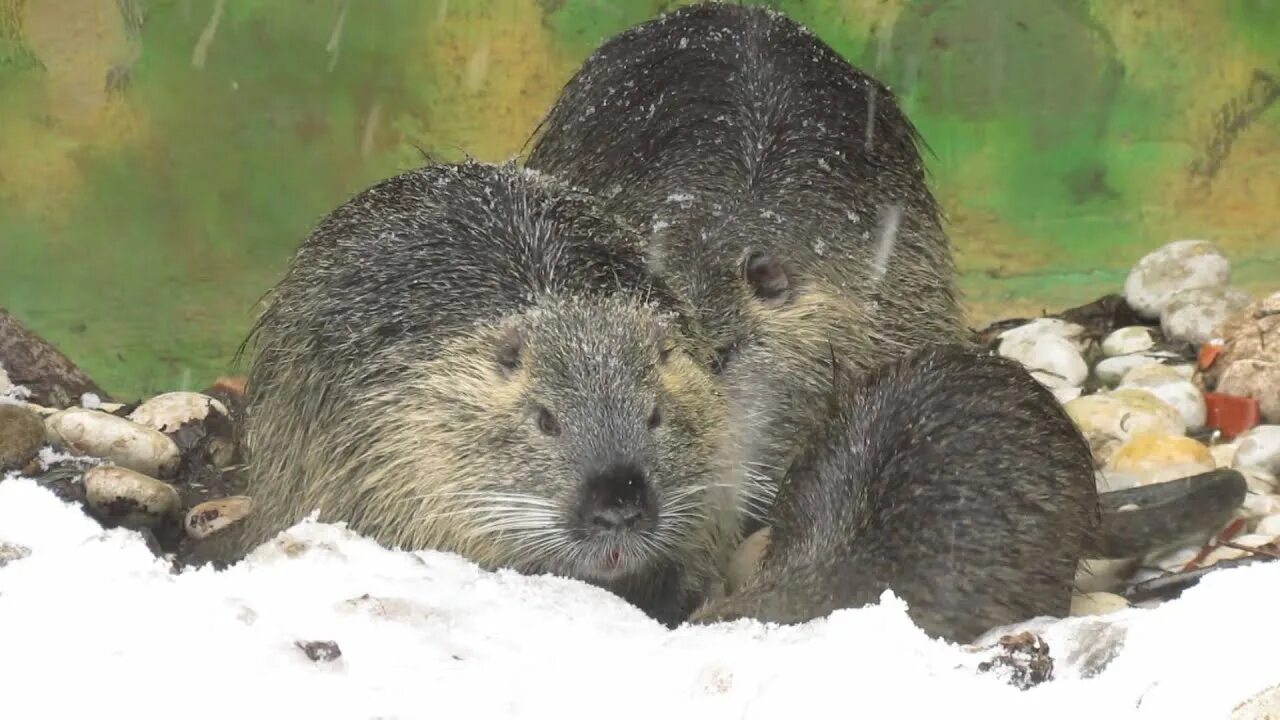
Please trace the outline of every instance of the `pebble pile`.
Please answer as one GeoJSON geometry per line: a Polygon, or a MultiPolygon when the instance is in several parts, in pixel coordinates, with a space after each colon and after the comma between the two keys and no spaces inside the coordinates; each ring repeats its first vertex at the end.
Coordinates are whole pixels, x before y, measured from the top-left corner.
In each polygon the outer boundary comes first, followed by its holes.
{"type": "Polygon", "coordinates": [[[1180,239],[1145,256],[1130,270],[1117,306],[1122,312],[1084,312],[1082,308],[1013,325],[1006,320],[984,334],[997,353],[1022,363],[1036,379],[1056,395],[1088,441],[1095,458],[1100,493],[1169,482],[1222,468],[1233,468],[1245,477],[1249,492],[1231,522],[1211,534],[1139,559],[1083,562],[1078,584],[1093,593],[1078,599],[1072,614],[1103,613],[1129,604],[1117,594],[1145,581],[1208,567],[1222,561],[1249,557],[1266,560],[1280,557],[1280,313],[1280,291],[1258,300],[1230,284],[1230,261],[1213,243],[1180,239]],[[1072,317],[1090,318],[1088,323],[1071,322],[1072,317]]]}

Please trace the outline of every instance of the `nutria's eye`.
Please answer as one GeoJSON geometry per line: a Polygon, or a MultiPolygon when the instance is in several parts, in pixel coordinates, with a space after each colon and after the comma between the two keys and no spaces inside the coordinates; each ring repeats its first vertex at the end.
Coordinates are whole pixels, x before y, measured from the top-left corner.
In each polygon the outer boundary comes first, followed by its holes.
{"type": "Polygon", "coordinates": [[[665,343],[659,346],[659,352],[658,356],[660,364],[666,364],[671,356],[673,349],[672,345],[665,343]]]}
{"type": "Polygon", "coordinates": [[[648,418],[647,425],[650,430],[655,430],[661,425],[663,418],[659,408],[655,407],[648,418]]]}
{"type": "Polygon", "coordinates": [[[558,436],[561,431],[560,425],[552,413],[545,407],[539,408],[537,421],[539,429],[545,434],[551,436],[558,436]]]}

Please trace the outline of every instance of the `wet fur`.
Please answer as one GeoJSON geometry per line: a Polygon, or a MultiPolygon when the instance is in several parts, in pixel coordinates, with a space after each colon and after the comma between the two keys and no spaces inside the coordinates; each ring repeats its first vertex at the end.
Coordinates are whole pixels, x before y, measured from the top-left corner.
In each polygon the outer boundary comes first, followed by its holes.
{"type": "Polygon", "coordinates": [[[800,441],[820,420],[813,415],[829,387],[831,356],[858,373],[929,343],[959,341],[964,337],[950,248],[937,205],[927,186],[917,133],[885,86],[853,67],[805,28],[771,10],[704,3],[627,30],[603,44],[570,81],[534,137],[527,164],[606,197],[605,208],[650,231],[650,263],[697,314],[707,355],[728,358],[722,366],[746,468],[752,473],[775,482],[788,465],[800,441]],[[790,285],[781,300],[762,301],[743,278],[742,261],[751,251],[766,251],[784,267],[790,285]],[[882,257],[881,238],[897,220],[892,250],[882,257]]]}
{"type": "Polygon", "coordinates": [[[694,617],[695,623],[749,617],[778,623],[796,623],[822,617],[837,609],[875,603],[887,588],[907,602],[912,619],[931,635],[966,643],[993,627],[1041,616],[1067,616],[1076,566],[1095,542],[1100,522],[1090,448],[1054,397],[1016,363],[963,346],[926,348],[861,378],[843,378],[829,395],[828,420],[786,475],[772,511],[770,538],[759,568],[732,596],[704,607],[694,617]]]}
{"type": "Polygon", "coordinates": [[[737,533],[743,495],[735,465],[726,460],[725,401],[708,372],[691,358],[677,302],[645,266],[639,239],[627,227],[603,215],[593,199],[544,176],[510,167],[470,163],[431,166],[390,178],[355,196],[324,219],[299,250],[253,331],[245,435],[255,509],[231,541],[241,555],[317,509],[321,521],[340,521],[390,547],[455,551],[487,567],[564,574],[608,587],[664,622],[677,622],[713,591],[737,533]],[[629,549],[627,556],[651,560],[616,577],[602,577],[555,532],[574,501],[586,466],[618,455],[649,463],[657,480],[663,532],[629,549]],[[555,407],[567,429],[555,439],[539,436],[529,413],[534,401],[555,407]],[[496,361],[512,334],[520,338],[518,364],[510,371],[496,361]],[[655,402],[665,421],[653,432],[643,426],[655,402]]]}

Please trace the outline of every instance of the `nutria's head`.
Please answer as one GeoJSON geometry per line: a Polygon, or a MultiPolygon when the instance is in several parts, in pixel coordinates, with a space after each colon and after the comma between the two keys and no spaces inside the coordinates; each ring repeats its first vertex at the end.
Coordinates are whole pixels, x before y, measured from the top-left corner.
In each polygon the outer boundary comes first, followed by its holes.
{"type": "Polygon", "coordinates": [[[736,489],[726,472],[727,434],[725,401],[708,371],[692,358],[687,344],[659,311],[633,298],[614,296],[589,298],[544,298],[529,310],[477,329],[446,347],[437,359],[415,367],[400,386],[369,400],[399,407],[381,416],[373,453],[400,460],[385,470],[374,469],[384,493],[395,492],[399,502],[370,523],[387,530],[391,543],[456,550],[484,564],[610,582],[705,548],[736,502],[736,489]]]}

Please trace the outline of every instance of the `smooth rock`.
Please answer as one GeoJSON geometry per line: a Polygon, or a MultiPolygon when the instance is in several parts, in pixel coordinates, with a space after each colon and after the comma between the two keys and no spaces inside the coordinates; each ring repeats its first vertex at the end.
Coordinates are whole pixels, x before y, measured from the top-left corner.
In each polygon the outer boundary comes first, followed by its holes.
{"type": "Polygon", "coordinates": [[[180,502],[179,493],[170,485],[157,479],[124,467],[114,466],[98,466],[88,470],[83,477],[87,503],[99,516],[116,520],[123,525],[131,527],[156,526],[178,509],[180,502]]]}
{"type": "Polygon", "coordinates": [[[1088,376],[1088,369],[1079,350],[1069,341],[1056,335],[1042,334],[1003,340],[998,351],[1001,356],[1015,360],[1028,369],[1037,380],[1047,387],[1052,388],[1081,385],[1088,376]]]}
{"type": "Polygon", "coordinates": [[[1157,363],[1155,364],[1141,364],[1131,369],[1122,376],[1120,385],[1128,385],[1142,387],[1153,385],[1160,381],[1190,380],[1194,377],[1196,369],[1194,365],[1188,364],[1171,364],[1157,363]]]}
{"type": "Polygon", "coordinates": [[[1084,559],[1079,562],[1075,576],[1075,586],[1078,592],[1086,594],[1097,592],[1108,592],[1117,587],[1132,574],[1138,563],[1136,559],[1124,558],[1122,559],[1084,559]]]}
{"type": "Polygon", "coordinates": [[[1248,492],[1240,508],[1236,512],[1236,516],[1247,518],[1260,518],[1280,514],[1280,495],[1258,493],[1254,492],[1248,492]]]}
{"type": "Polygon", "coordinates": [[[1258,467],[1244,466],[1235,469],[1243,475],[1248,489],[1253,492],[1268,494],[1280,492],[1280,483],[1276,475],[1258,467]]]}
{"type": "Polygon", "coordinates": [[[1124,292],[1126,302],[1143,318],[1156,319],[1174,295],[1183,290],[1226,285],[1230,279],[1230,263],[1226,256],[1212,243],[1199,240],[1179,240],[1162,246],[1139,260],[1126,277],[1124,292]]]}
{"type": "Polygon", "coordinates": [[[1233,709],[1230,720],[1275,720],[1280,717],[1280,684],[1277,684],[1251,697],[1233,709]]]}
{"type": "Polygon", "coordinates": [[[0,476],[6,471],[20,469],[29,463],[38,453],[45,442],[45,428],[41,417],[21,405],[6,403],[0,405],[0,476]]]}
{"type": "Polygon", "coordinates": [[[1060,403],[1064,404],[1081,396],[1083,392],[1083,388],[1079,387],[1067,387],[1051,388],[1051,392],[1060,403]]]}
{"type": "Polygon", "coordinates": [[[1176,410],[1189,430],[1197,430],[1204,427],[1207,419],[1207,407],[1203,392],[1190,380],[1179,378],[1175,379],[1153,372],[1138,374],[1130,371],[1120,385],[1119,389],[1136,388],[1146,390],[1176,410]]]}
{"type": "Polygon", "coordinates": [[[1230,468],[1234,466],[1234,457],[1238,447],[1237,443],[1231,442],[1214,445],[1209,448],[1217,468],[1230,468]]]}
{"type": "Polygon", "coordinates": [[[1194,439],[1179,435],[1168,435],[1144,432],[1135,434],[1115,452],[1108,465],[1108,469],[1121,472],[1141,473],[1173,465],[1187,465],[1201,468],[1196,472],[1206,472],[1216,468],[1209,448],[1194,439]]]}
{"type": "Polygon", "coordinates": [[[1253,534],[1266,535],[1276,537],[1280,537],[1280,514],[1273,514],[1262,518],[1255,526],[1253,530],[1253,534]]]}
{"type": "Polygon", "coordinates": [[[252,509],[252,498],[245,496],[228,496],[207,501],[196,505],[185,516],[184,527],[188,535],[197,540],[206,538],[223,530],[248,516],[252,509]]]}
{"type": "Polygon", "coordinates": [[[1070,616],[1075,617],[1107,614],[1128,608],[1131,604],[1123,597],[1114,593],[1104,592],[1093,592],[1084,594],[1073,594],[1070,607],[1070,616]]]}
{"type": "Polygon", "coordinates": [[[127,418],[135,423],[165,433],[174,432],[187,423],[204,420],[212,411],[226,416],[228,412],[226,406],[219,401],[206,395],[193,392],[170,392],[155,396],[138,406],[127,418]]]}
{"type": "Polygon", "coordinates": [[[179,449],[170,438],[155,430],[106,413],[80,408],[70,408],[58,412],[46,419],[46,427],[50,440],[61,443],[74,452],[101,458],[146,475],[165,478],[176,470],[180,460],[179,449]]]}
{"type": "Polygon", "coordinates": [[[1175,410],[1146,390],[1130,388],[1083,396],[1067,403],[1064,408],[1087,440],[1099,466],[1106,466],[1114,452],[1136,434],[1145,432],[1163,435],[1185,435],[1185,423],[1175,410]]]}
{"type": "Polygon", "coordinates": [[[1245,291],[1225,286],[1186,289],[1172,296],[1161,312],[1161,327],[1165,336],[1170,339],[1202,344],[1215,337],[1217,329],[1232,315],[1250,304],[1252,298],[1245,291]]]}
{"type": "Polygon", "coordinates": [[[1241,359],[1233,362],[1222,373],[1216,387],[1217,391],[1225,394],[1257,399],[1263,419],[1269,423],[1280,424],[1280,362],[1250,359],[1241,359]]]}
{"type": "Polygon", "coordinates": [[[1108,335],[1103,341],[1101,346],[1102,352],[1105,356],[1110,357],[1137,353],[1151,349],[1155,344],[1154,332],[1150,328],[1143,326],[1130,326],[1117,329],[1108,335]]]}
{"type": "Polygon", "coordinates": [[[1280,425],[1260,425],[1238,437],[1238,447],[1234,462],[1236,467],[1257,467],[1273,475],[1280,475],[1280,425]]]}
{"type": "Polygon", "coordinates": [[[735,551],[729,563],[726,574],[726,582],[727,590],[731,592],[741,587],[758,569],[769,540],[769,527],[759,529],[744,540],[735,551]]]}
{"type": "Polygon", "coordinates": [[[1094,369],[1094,375],[1101,381],[1110,386],[1114,386],[1120,383],[1122,379],[1137,368],[1145,366],[1162,365],[1171,360],[1175,360],[1176,356],[1166,353],[1137,353],[1139,354],[1123,355],[1106,358],[1098,362],[1094,369]]]}
{"type": "Polygon", "coordinates": [[[1079,351],[1083,351],[1085,343],[1082,339],[1085,330],[1083,326],[1055,318],[1038,318],[1020,326],[1005,331],[996,336],[1003,342],[1021,342],[1047,335],[1055,336],[1068,341],[1079,351]]]}

